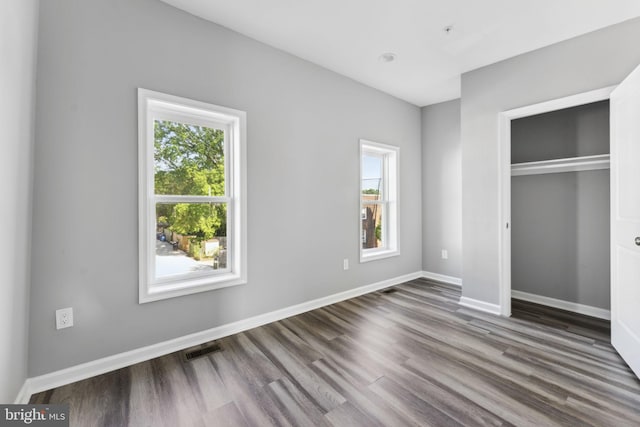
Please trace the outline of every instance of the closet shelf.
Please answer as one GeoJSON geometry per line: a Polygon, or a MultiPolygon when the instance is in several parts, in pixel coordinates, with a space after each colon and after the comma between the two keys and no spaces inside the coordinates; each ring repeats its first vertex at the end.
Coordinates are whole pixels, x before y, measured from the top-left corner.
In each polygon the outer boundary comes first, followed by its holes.
{"type": "Polygon", "coordinates": [[[587,156],[559,159],[511,164],[511,175],[516,176],[545,174],[567,172],[581,171],[605,169],[609,169],[610,165],[610,154],[587,156]]]}

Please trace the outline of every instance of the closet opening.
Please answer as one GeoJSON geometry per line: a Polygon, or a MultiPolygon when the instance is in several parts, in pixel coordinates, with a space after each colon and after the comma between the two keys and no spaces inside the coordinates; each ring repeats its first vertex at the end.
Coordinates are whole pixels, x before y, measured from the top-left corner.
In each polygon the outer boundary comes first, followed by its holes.
{"type": "Polygon", "coordinates": [[[501,211],[500,268],[500,307],[502,316],[530,316],[533,311],[542,322],[562,322],[564,315],[567,320],[586,319],[579,315],[591,316],[598,327],[608,328],[610,313],[610,248],[609,101],[610,87],[582,94],[508,111],[500,114],[501,137],[500,142],[501,185],[500,190],[501,211]]]}
{"type": "Polygon", "coordinates": [[[530,314],[532,310],[546,322],[563,320],[580,321],[585,318],[536,306],[541,305],[603,319],[610,319],[610,188],[609,165],[609,100],[596,102],[512,120],[511,125],[511,275],[512,316],[517,317],[530,314]]]}

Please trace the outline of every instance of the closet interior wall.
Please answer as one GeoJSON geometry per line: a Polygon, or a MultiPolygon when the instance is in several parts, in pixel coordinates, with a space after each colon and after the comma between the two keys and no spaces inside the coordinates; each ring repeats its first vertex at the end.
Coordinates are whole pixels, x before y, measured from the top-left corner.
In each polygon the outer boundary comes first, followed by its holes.
{"type": "MultiPolygon", "coordinates": [[[[512,290],[610,310],[610,191],[608,166],[592,170],[528,174],[511,177],[512,254],[512,290]]],[[[514,120],[511,124],[511,164],[581,157],[588,159],[609,154],[609,100],[514,120]]]]}

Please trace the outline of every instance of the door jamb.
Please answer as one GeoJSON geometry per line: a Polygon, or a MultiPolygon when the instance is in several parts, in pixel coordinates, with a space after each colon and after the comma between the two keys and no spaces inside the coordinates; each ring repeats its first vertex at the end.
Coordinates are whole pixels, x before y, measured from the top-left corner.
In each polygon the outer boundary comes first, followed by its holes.
{"type": "Polygon", "coordinates": [[[511,317],[511,159],[511,121],[516,119],[605,100],[609,99],[611,93],[617,85],[613,85],[599,89],[505,111],[498,114],[499,128],[499,185],[498,189],[499,211],[499,294],[500,312],[502,316],[511,317]]]}

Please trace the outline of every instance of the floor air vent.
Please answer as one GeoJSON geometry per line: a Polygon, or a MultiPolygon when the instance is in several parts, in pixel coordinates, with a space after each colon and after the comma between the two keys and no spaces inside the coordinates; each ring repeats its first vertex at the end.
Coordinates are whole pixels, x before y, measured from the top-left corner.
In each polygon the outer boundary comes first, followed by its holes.
{"type": "Polygon", "coordinates": [[[380,291],[384,294],[391,294],[397,292],[397,290],[393,288],[390,288],[380,291]]]}
{"type": "Polygon", "coordinates": [[[182,354],[183,361],[187,362],[207,355],[216,352],[223,350],[218,343],[213,342],[209,342],[196,347],[192,347],[183,351],[182,354]]]}

